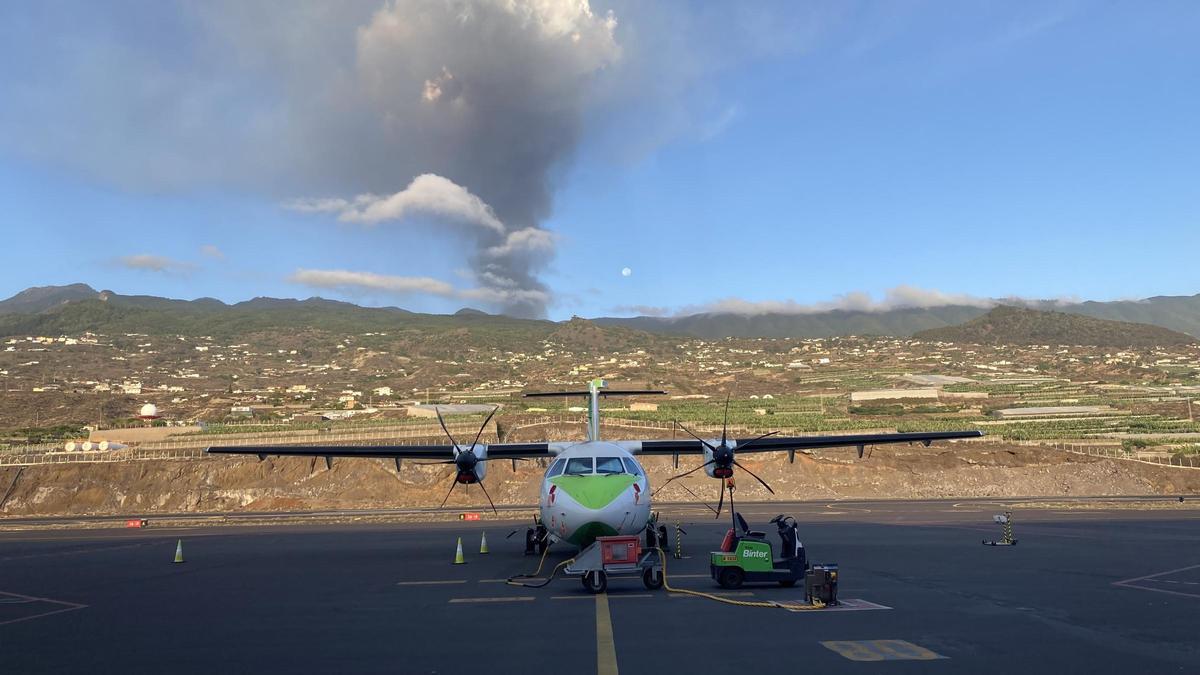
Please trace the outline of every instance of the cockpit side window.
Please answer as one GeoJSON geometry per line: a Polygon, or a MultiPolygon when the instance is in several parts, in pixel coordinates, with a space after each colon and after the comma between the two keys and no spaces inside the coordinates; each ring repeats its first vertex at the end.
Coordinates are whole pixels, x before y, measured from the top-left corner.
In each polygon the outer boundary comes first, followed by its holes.
{"type": "Polygon", "coordinates": [[[568,458],[564,474],[570,475],[591,474],[593,471],[593,457],[573,457],[575,458],[568,458]]]}
{"type": "Polygon", "coordinates": [[[623,460],[628,473],[638,476],[644,475],[642,469],[634,459],[630,457],[625,457],[623,460]]]}
{"type": "Polygon", "coordinates": [[[596,473],[601,474],[618,474],[625,473],[625,469],[619,457],[596,457],[596,473]]]}
{"type": "Polygon", "coordinates": [[[554,477],[562,474],[566,463],[566,458],[559,458],[551,465],[546,474],[547,479],[548,478],[554,477]]]}

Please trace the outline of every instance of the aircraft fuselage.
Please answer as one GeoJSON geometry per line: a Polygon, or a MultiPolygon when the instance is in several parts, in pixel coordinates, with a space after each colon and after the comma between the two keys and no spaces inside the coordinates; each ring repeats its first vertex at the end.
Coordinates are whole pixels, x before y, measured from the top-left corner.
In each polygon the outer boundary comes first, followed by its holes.
{"type": "Polygon", "coordinates": [[[650,520],[651,500],[648,481],[643,468],[633,455],[615,443],[600,441],[583,441],[558,453],[542,480],[540,495],[540,518],[553,541],[563,541],[581,547],[589,545],[599,536],[642,533],[650,520]]]}

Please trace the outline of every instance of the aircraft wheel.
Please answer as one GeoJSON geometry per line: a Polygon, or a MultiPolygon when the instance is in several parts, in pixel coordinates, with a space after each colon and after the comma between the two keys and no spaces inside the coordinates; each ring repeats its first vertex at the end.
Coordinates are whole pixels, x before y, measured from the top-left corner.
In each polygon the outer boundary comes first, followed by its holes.
{"type": "Polygon", "coordinates": [[[650,590],[659,590],[664,584],[663,570],[660,569],[646,568],[643,573],[642,578],[644,586],[650,590]]]}
{"type": "Polygon", "coordinates": [[[670,552],[670,545],[666,526],[658,526],[658,533],[659,543],[664,552],[670,552]]]}
{"type": "Polygon", "coordinates": [[[607,588],[607,576],[605,572],[601,571],[586,572],[582,578],[582,583],[587,590],[594,594],[604,593],[607,588]]]}
{"type": "Polygon", "coordinates": [[[718,575],[718,582],[721,587],[728,589],[733,589],[740,588],[744,580],[744,571],[739,567],[723,567],[718,575]]]}

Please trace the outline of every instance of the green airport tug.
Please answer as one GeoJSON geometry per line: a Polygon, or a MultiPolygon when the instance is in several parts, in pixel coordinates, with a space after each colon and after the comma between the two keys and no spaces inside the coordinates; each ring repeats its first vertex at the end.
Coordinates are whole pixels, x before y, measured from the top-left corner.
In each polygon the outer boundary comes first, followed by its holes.
{"type": "Polygon", "coordinates": [[[723,588],[734,589],[741,587],[745,582],[755,583],[776,582],[785,587],[792,587],[805,578],[807,563],[805,551],[798,539],[796,520],[790,516],[778,515],[769,522],[777,525],[781,543],[781,557],[775,559],[771,545],[761,531],[751,531],[743,516],[735,512],[735,521],[741,534],[731,528],[727,531],[720,550],[710,553],[710,570],[712,578],[723,588]]]}

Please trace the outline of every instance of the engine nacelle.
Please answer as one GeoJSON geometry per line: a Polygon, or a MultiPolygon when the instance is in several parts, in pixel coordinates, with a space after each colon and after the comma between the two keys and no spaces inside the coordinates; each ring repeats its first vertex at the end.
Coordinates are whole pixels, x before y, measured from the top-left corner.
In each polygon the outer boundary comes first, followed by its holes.
{"type": "Polygon", "coordinates": [[[487,446],[483,444],[477,444],[472,452],[470,445],[460,446],[455,446],[454,453],[458,475],[456,479],[461,483],[469,483],[481,481],[485,478],[488,464],[485,460],[487,456],[487,446]],[[471,476],[472,469],[475,475],[471,476]]]}
{"type": "Polygon", "coordinates": [[[735,441],[728,441],[726,445],[716,445],[714,450],[706,445],[703,450],[705,465],[705,471],[709,477],[723,479],[731,477],[733,473],[734,451],[735,441]]]}

